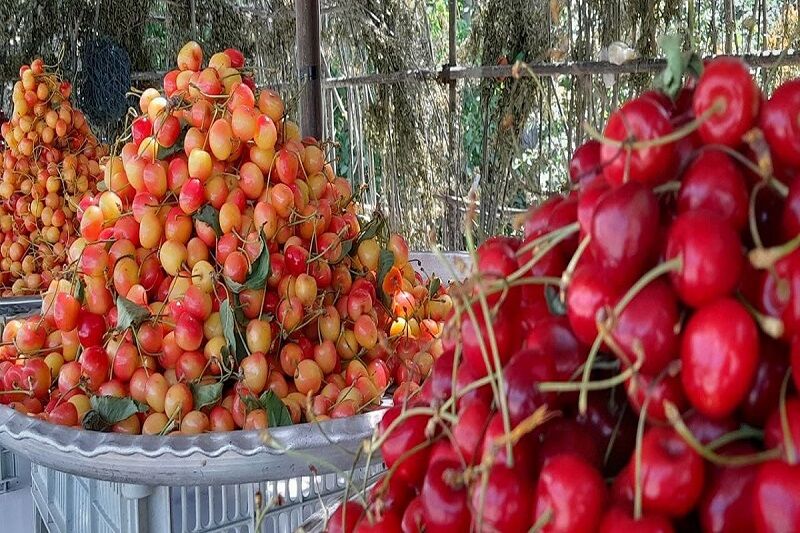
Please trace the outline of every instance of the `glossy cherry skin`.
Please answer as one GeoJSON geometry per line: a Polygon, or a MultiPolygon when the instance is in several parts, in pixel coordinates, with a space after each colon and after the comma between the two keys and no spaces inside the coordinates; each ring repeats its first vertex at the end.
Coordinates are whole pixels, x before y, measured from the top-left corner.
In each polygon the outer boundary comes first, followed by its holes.
{"type": "Polygon", "coordinates": [[[753,505],[753,492],[758,465],[749,465],[741,467],[719,468],[713,469],[710,473],[706,488],[698,506],[701,523],[704,531],[711,533],[735,533],[755,530],[755,521],[753,505]]]}
{"type": "Polygon", "coordinates": [[[462,406],[458,412],[458,419],[452,430],[453,439],[467,465],[474,464],[480,460],[480,454],[486,428],[492,415],[489,404],[479,399],[475,399],[462,406]]]}
{"type": "MultiPolygon", "coordinates": [[[[525,274],[524,278],[531,278],[548,276],[559,277],[567,265],[567,261],[561,247],[554,247],[538,259],[529,269],[525,274]]],[[[545,302],[545,290],[546,286],[539,284],[524,284],[518,288],[521,292],[522,300],[521,304],[526,305],[534,305],[540,302],[545,302]]],[[[520,254],[518,258],[518,267],[521,268],[530,264],[534,256],[534,251],[528,251],[520,254]]],[[[535,236],[525,240],[524,245],[535,239],[535,236]]]]}
{"type": "Polygon", "coordinates": [[[790,339],[800,332],[800,250],[796,250],[776,263],[774,270],[776,275],[766,275],[764,289],[769,292],[768,297],[772,298],[772,303],[774,307],[774,312],[778,312],[784,324],[784,338],[790,339]],[[785,285],[788,291],[783,290],[785,285]]]}
{"type": "Polygon", "coordinates": [[[610,188],[607,182],[601,178],[596,178],[589,180],[584,180],[581,184],[578,194],[577,217],[580,227],[580,237],[590,234],[592,221],[597,205],[605,192],[610,188]]]}
{"type": "MultiPolygon", "coordinates": [[[[781,423],[780,412],[779,407],[776,405],[764,428],[764,441],[765,447],[769,449],[779,447],[783,450],[783,457],[787,459],[786,447],[787,441],[784,437],[783,427],[781,423]]],[[[795,397],[791,397],[786,399],[786,413],[794,450],[796,457],[800,452],[800,399],[795,397]]]]}
{"type": "MultiPolygon", "coordinates": [[[[552,232],[564,227],[577,221],[578,195],[577,191],[572,191],[564,200],[554,207],[548,220],[547,232],[552,232]]],[[[563,240],[557,246],[566,257],[571,257],[578,245],[578,233],[576,232],[563,240]]]]}
{"type": "Polygon", "coordinates": [[[586,179],[592,178],[601,171],[601,142],[594,140],[588,140],[576,148],[570,160],[568,168],[570,179],[572,183],[578,183],[586,179]]]}
{"type": "Polygon", "coordinates": [[[544,234],[547,230],[549,218],[552,212],[559,203],[565,199],[561,196],[553,196],[537,206],[532,206],[528,211],[524,219],[523,227],[524,235],[526,239],[544,234]]]}
{"type": "Polygon", "coordinates": [[[530,503],[533,497],[534,489],[527,476],[516,468],[510,468],[502,464],[495,464],[490,469],[487,476],[485,485],[480,477],[474,482],[471,491],[471,501],[474,517],[475,531],[498,533],[512,533],[520,531],[527,531],[531,524],[530,503]],[[480,524],[476,523],[480,515],[480,524]]]}
{"type": "Polygon", "coordinates": [[[711,419],[695,411],[693,411],[685,416],[684,421],[687,427],[695,438],[703,444],[708,444],[728,433],[732,432],[739,428],[739,424],[734,417],[718,419],[711,419]]]}
{"type": "Polygon", "coordinates": [[[536,409],[543,405],[554,406],[558,400],[554,392],[540,392],[536,386],[539,382],[556,381],[556,366],[552,354],[538,354],[529,350],[521,350],[513,356],[504,369],[508,409],[512,424],[515,426],[534,413],[536,409]]]}
{"type": "Polygon", "coordinates": [[[468,502],[468,492],[462,481],[454,479],[463,473],[463,468],[457,459],[440,459],[431,464],[425,476],[420,495],[424,520],[429,531],[468,531],[471,520],[471,515],[468,502]]]}
{"type": "Polygon", "coordinates": [[[668,283],[662,279],[657,279],[640,291],[622,311],[612,332],[612,336],[627,357],[627,361],[623,361],[624,365],[633,364],[637,359],[637,346],[641,347],[643,357],[641,372],[653,375],[660,373],[678,354],[678,336],[676,328],[680,321],[680,317],[677,299],[674,291],[668,283]]]}
{"type": "Polygon", "coordinates": [[[541,531],[549,533],[590,533],[596,531],[601,520],[606,499],[605,483],[597,470],[581,458],[570,454],[563,454],[552,457],[542,469],[538,482],[532,524],[549,511],[553,513],[551,518],[541,531]]]}
{"type": "Polygon", "coordinates": [[[326,529],[326,533],[352,533],[362,517],[364,510],[363,505],[351,500],[339,506],[328,519],[326,529]]]}
{"type": "Polygon", "coordinates": [[[382,511],[391,510],[399,515],[406,508],[409,503],[415,496],[415,490],[402,479],[394,476],[391,477],[385,476],[377,481],[370,491],[369,500],[371,505],[379,505],[382,511]]]}
{"type": "Polygon", "coordinates": [[[742,271],[743,259],[740,240],[736,232],[719,216],[709,211],[687,211],[676,218],[669,230],[667,240],[666,257],[670,259],[681,257],[682,263],[680,270],[670,272],[670,279],[681,300],[692,307],[698,307],[731,293],[737,285],[742,271]]]}
{"type": "Polygon", "coordinates": [[[587,263],[579,266],[574,272],[567,289],[566,298],[567,317],[574,334],[577,339],[587,346],[592,345],[598,332],[597,325],[598,312],[606,313],[612,304],[618,297],[620,291],[616,289],[604,279],[602,268],[592,263],[587,263]]]}
{"type": "Polygon", "coordinates": [[[794,166],[800,165],[800,125],[797,120],[800,115],[800,80],[794,79],[784,83],[774,91],[772,95],[763,105],[761,112],[759,124],[769,145],[771,153],[782,161],[794,166]]]}
{"type": "MultiPolygon", "coordinates": [[[[414,453],[409,452],[414,448],[420,446],[427,441],[425,431],[430,417],[422,415],[416,415],[409,417],[395,426],[390,435],[383,443],[381,447],[383,458],[388,467],[392,468],[396,462],[402,461],[397,467],[394,474],[404,480],[409,485],[418,486],[424,477],[430,452],[430,446],[424,446],[414,453]]],[[[384,434],[395,419],[401,415],[402,407],[396,406],[387,410],[379,425],[380,434],[384,434]]]]}
{"type": "MultiPolygon", "coordinates": [[[[480,283],[483,288],[500,279],[506,278],[518,268],[517,258],[514,250],[504,241],[494,240],[483,243],[476,251],[477,257],[477,271],[480,276],[480,283]]],[[[515,309],[518,305],[522,287],[513,287],[504,292],[502,287],[488,289],[484,288],[486,298],[490,306],[495,304],[503,298],[504,306],[509,305],[515,309]]]]}
{"type": "Polygon", "coordinates": [[[745,398],[755,375],[759,356],[758,330],[753,320],[743,306],[733,299],[723,299],[698,309],[686,324],[682,340],[681,353],[682,369],[681,376],[684,389],[689,400],[699,412],[714,419],[731,415],[745,398]]]}
{"type": "Polygon", "coordinates": [[[531,328],[523,346],[537,354],[550,353],[555,361],[557,380],[568,381],[574,377],[575,373],[586,358],[587,351],[573,335],[567,318],[562,316],[553,316],[541,320],[531,328]]]}
{"type": "Polygon", "coordinates": [[[421,498],[417,495],[407,506],[401,520],[401,525],[403,533],[422,533],[425,527],[423,513],[423,507],[421,498]]]}
{"type": "Polygon", "coordinates": [[[683,390],[680,376],[665,375],[662,379],[658,380],[653,376],[642,374],[638,374],[626,382],[626,390],[631,407],[638,415],[647,398],[650,397],[647,408],[647,416],[649,420],[667,422],[664,405],[667,401],[675,405],[680,412],[688,406],[688,401],[683,390]]]}
{"type": "Polygon", "coordinates": [[[800,341],[796,341],[792,343],[790,355],[790,359],[792,370],[792,378],[796,389],[800,391],[800,341]]]}
{"type": "Polygon", "coordinates": [[[354,530],[354,533],[402,533],[401,520],[395,512],[389,510],[381,513],[370,520],[369,515],[363,517],[354,530]]]}
{"type": "MultiPolygon", "coordinates": [[[[626,148],[604,143],[601,148],[601,159],[605,164],[603,171],[605,178],[612,187],[617,187],[627,181],[632,181],[650,185],[658,184],[668,179],[672,167],[674,148],[673,144],[667,144],[645,147],[626,148]]],[[[640,98],[629,101],[609,116],[603,137],[614,140],[639,142],[652,140],[670,134],[673,130],[666,112],[659,104],[648,98],[640,98]]]]}
{"type": "MultiPolygon", "coordinates": [[[[437,358],[432,367],[431,373],[424,385],[430,388],[430,399],[432,403],[442,402],[448,399],[452,395],[453,378],[452,380],[455,354],[452,349],[448,349],[437,358]]],[[[461,372],[461,367],[470,366],[462,364],[459,370],[461,372]]],[[[471,371],[469,375],[474,375],[471,371]]]]}
{"type": "MultiPolygon", "coordinates": [[[[469,365],[463,364],[458,368],[456,375],[456,389],[458,397],[457,406],[460,409],[467,404],[474,400],[477,400],[487,405],[491,404],[493,397],[491,386],[489,384],[473,389],[463,394],[460,392],[479,378],[473,373],[469,365]]],[[[435,367],[439,360],[437,359],[433,366],[435,367]]],[[[450,377],[452,384],[452,371],[450,377]]]]}
{"type": "MultiPolygon", "coordinates": [[[[668,427],[654,426],[647,430],[642,441],[641,467],[642,491],[642,502],[644,511],[675,517],[679,517],[688,513],[698,503],[704,485],[705,471],[703,460],[695,451],[690,448],[678,434],[668,427]]],[[[634,484],[634,455],[615,482],[615,493],[623,495],[631,502],[633,498],[634,484]]]]}
{"type": "MultiPolygon", "coordinates": [[[[515,468],[533,478],[538,474],[537,457],[539,445],[538,436],[534,431],[525,435],[512,447],[513,463],[515,468]]],[[[490,455],[494,464],[506,464],[507,458],[507,447],[498,443],[499,439],[503,438],[505,434],[503,421],[501,413],[494,413],[487,427],[482,445],[482,461],[486,461],[490,455]]]]}
{"type": "Polygon", "coordinates": [[[784,240],[790,240],[795,236],[800,233],[800,179],[796,178],[790,182],[788,194],[783,208],[781,230],[782,228],[782,236],[784,240]]]}
{"type": "MultiPolygon", "coordinates": [[[[781,386],[789,364],[786,345],[782,342],[763,336],[760,340],[758,363],[755,376],[747,394],[740,407],[740,417],[745,423],[762,428],[772,411],[779,401],[781,386]]],[[[793,372],[797,372],[794,368],[800,369],[800,359],[795,366],[794,359],[792,365],[793,372]]],[[[793,342],[792,354],[796,352],[793,342]]]]}
{"type": "Polygon", "coordinates": [[[618,287],[630,285],[636,279],[649,267],[657,251],[658,242],[654,237],[659,232],[659,211],[657,199],[648,188],[636,182],[629,182],[605,193],[599,201],[592,219],[591,239],[589,250],[604,273],[604,278],[610,283],[618,287]]]}
{"type": "Polygon", "coordinates": [[[798,496],[800,492],[800,465],[791,465],[777,461],[772,461],[761,466],[756,476],[754,487],[754,509],[757,533],[795,533],[800,532],[800,500],[798,496]]]}
{"type": "Polygon", "coordinates": [[[734,147],[739,145],[744,134],[753,127],[758,115],[761,98],[761,93],[750,73],[747,65],[741,59],[722,56],[707,62],[695,89],[693,99],[693,110],[696,117],[700,117],[720,101],[722,108],[713,113],[699,125],[698,133],[706,144],[716,143],[734,147]]]}
{"type": "Polygon", "coordinates": [[[636,427],[637,421],[632,410],[626,406],[627,399],[619,393],[615,395],[619,402],[611,401],[615,398],[605,392],[590,393],[587,411],[583,414],[576,414],[574,418],[577,422],[593,432],[593,439],[606,456],[603,471],[604,476],[614,476],[625,466],[635,446],[636,427]],[[607,452],[610,445],[612,449],[607,452]]]}
{"type": "Polygon", "coordinates": [[[715,212],[737,232],[744,228],[747,222],[749,196],[744,178],[733,160],[722,151],[702,151],[685,171],[681,180],[681,187],[678,194],[678,212],[682,213],[687,211],[701,209],[715,212]]]}
{"type": "Polygon", "coordinates": [[[648,514],[636,521],[632,516],[623,506],[615,505],[608,510],[603,517],[598,533],[672,533],[675,531],[669,519],[660,515],[648,514]]]}
{"type": "Polygon", "coordinates": [[[497,349],[496,353],[501,365],[504,365],[515,351],[521,341],[516,332],[513,317],[516,311],[501,306],[500,310],[495,314],[486,315],[479,301],[471,305],[475,320],[465,311],[462,316],[461,327],[462,354],[463,360],[469,365],[476,375],[485,376],[496,366],[488,329],[493,331],[497,349]]]}

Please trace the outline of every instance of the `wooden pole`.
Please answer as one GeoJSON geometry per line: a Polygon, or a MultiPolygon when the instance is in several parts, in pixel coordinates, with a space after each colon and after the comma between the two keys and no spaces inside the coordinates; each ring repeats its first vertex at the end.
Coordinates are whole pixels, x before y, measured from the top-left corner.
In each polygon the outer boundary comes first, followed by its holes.
{"type": "Polygon", "coordinates": [[[295,0],[296,26],[296,60],[301,92],[299,100],[300,105],[301,129],[303,135],[310,135],[320,139],[322,135],[322,96],[321,73],[320,32],[320,13],[319,0],[295,0]]]}

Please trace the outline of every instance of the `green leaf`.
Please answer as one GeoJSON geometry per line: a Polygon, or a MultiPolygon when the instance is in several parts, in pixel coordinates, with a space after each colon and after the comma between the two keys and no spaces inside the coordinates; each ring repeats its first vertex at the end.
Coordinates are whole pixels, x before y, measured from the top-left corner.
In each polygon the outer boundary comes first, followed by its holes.
{"type": "Polygon", "coordinates": [[[184,142],[186,134],[189,128],[188,124],[184,124],[177,140],[171,147],[164,147],[159,144],[156,157],[159,160],[163,160],[179,152],[184,150],[184,142]]]}
{"type": "Polygon", "coordinates": [[[438,277],[434,276],[430,279],[429,292],[429,298],[434,298],[438,292],[441,286],[441,281],[438,277]]]}
{"type": "Polygon", "coordinates": [[[74,295],[78,302],[84,302],[85,290],[85,286],[82,278],[79,277],[74,281],[75,293],[74,295]]]}
{"type": "Polygon", "coordinates": [[[239,399],[244,403],[246,408],[248,412],[251,411],[264,408],[259,399],[251,394],[241,394],[240,392],[239,399]]]}
{"type": "Polygon", "coordinates": [[[248,289],[259,289],[264,288],[271,269],[270,254],[263,232],[261,232],[260,236],[262,244],[262,248],[259,255],[250,267],[250,271],[247,278],[243,284],[234,281],[225,276],[226,283],[231,290],[237,294],[243,290],[248,289]]]}
{"type": "Polygon", "coordinates": [[[230,302],[230,298],[229,298],[221,302],[219,313],[224,336],[230,353],[236,355],[236,321],[230,302]]]}
{"type": "Polygon", "coordinates": [[[218,381],[217,383],[205,384],[190,384],[190,386],[194,400],[194,409],[199,410],[206,406],[217,404],[222,397],[223,383],[218,381]]]}
{"type": "Polygon", "coordinates": [[[288,409],[284,403],[271,390],[263,393],[259,399],[259,402],[266,412],[268,417],[269,427],[278,427],[292,425],[292,421],[288,409]]]}
{"type": "Polygon", "coordinates": [[[670,97],[674,99],[682,88],[684,75],[688,73],[697,76],[702,72],[702,61],[696,53],[684,51],[682,39],[674,34],[662,36],[659,43],[665,55],[667,66],[654,80],[654,85],[670,97]]]}
{"type": "Polygon", "coordinates": [[[90,404],[93,409],[84,416],[83,425],[88,429],[93,429],[99,431],[106,431],[110,426],[128,418],[133,415],[140,412],[146,412],[149,406],[130,398],[122,398],[110,396],[92,396],[90,399],[90,404]]]}
{"type": "Polygon", "coordinates": [[[150,311],[147,309],[134,303],[123,296],[118,296],[116,302],[118,315],[117,328],[123,331],[131,327],[137,327],[151,316],[150,311]]]}
{"type": "Polygon", "coordinates": [[[354,243],[354,239],[349,239],[351,240],[346,240],[341,243],[342,250],[340,258],[336,262],[337,264],[350,254],[353,248],[354,243]]]}
{"type": "Polygon", "coordinates": [[[545,288],[545,297],[548,308],[551,314],[559,316],[566,315],[566,308],[560,297],[560,293],[559,289],[551,285],[547,285],[545,288]]]}
{"type": "Polygon", "coordinates": [[[394,254],[392,251],[385,249],[381,249],[379,257],[378,269],[376,274],[377,276],[377,290],[384,303],[388,306],[388,295],[384,294],[383,289],[383,283],[386,276],[389,271],[394,264],[395,259],[394,254]]]}
{"type": "Polygon", "coordinates": [[[374,238],[378,235],[385,223],[385,219],[381,216],[377,216],[364,225],[356,239],[356,245],[362,243],[360,242],[374,238]]]}
{"type": "Polygon", "coordinates": [[[206,204],[193,214],[194,219],[207,223],[215,232],[218,237],[222,235],[222,232],[219,220],[219,211],[210,204],[206,204]]]}

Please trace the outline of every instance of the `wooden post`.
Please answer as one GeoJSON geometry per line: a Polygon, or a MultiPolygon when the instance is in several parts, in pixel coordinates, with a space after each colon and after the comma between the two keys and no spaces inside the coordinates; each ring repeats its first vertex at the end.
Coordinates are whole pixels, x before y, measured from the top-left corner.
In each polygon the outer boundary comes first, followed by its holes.
{"type": "Polygon", "coordinates": [[[320,28],[320,13],[319,0],[295,0],[296,24],[296,60],[301,93],[299,98],[302,136],[310,135],[320,139],[322,135],[322,100],[321,77],[320,28]]]}

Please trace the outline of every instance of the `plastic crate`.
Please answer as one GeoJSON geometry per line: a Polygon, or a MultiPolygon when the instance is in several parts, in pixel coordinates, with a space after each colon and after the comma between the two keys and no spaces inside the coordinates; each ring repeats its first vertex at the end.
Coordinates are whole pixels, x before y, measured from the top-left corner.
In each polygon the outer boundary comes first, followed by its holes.
{"type": "MultiPolygon", "coordinates": [[[[258,533],[288,533],[294,531],[321,508],[323,500],[327,503],[337,496],[345,486],[345,476],[334,474],[300,477],[284,480],[234,485],[179,487],[149,487],[116,483],[80,477],[37,465],[31,465],[31,487],[35,509],[36,532],[63,533],[202,533],[223,532],[256,533],[256,494],[260,493],[263,504],[272,503],[265,515],[258,533]]],[[[383,464],[369,468],[369,480],[384,470],[383,464]]],[[[359,469],[354,476],[355,480],[363,480],[366,469],[359,469]]]]}
{"type": "Polygon", "coordinates": [[[9,492],[28,486],[30,478],[30,463],[25,459],[16,455],[7,449],[0,447],[0,495],[9,492]]]}

